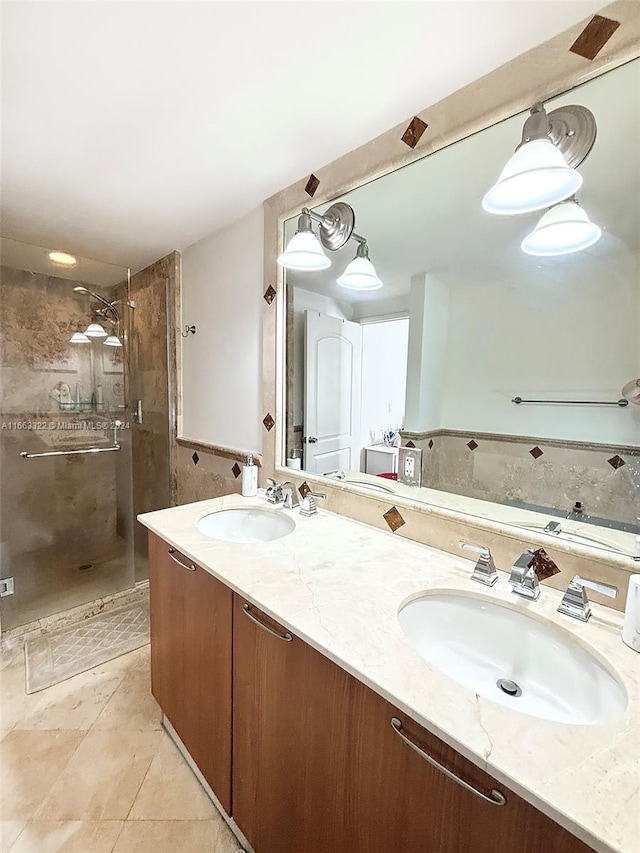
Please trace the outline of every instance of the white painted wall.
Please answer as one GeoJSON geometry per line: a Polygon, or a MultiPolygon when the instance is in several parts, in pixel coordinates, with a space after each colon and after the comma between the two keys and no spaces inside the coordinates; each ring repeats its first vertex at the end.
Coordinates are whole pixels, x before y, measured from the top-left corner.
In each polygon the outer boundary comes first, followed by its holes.
{"type": "Polygon", "coordinates": [[[182,339],[182,413],[181,436],[236,449],[261,452],[261,366],[264,210],[260,207],[228,227],[202,239],[182,252],[182,324],[196,324],[197,334],[182,339]]]}
{"type": "Polygon", "coordinates": [[[362,447],[381,442],[384,430],[391,428],[397,431],[404,422],[409,318],[389,321],[363,324],[362,370],[361,443],[362,447]]]}
{"type": "Polygon", "coordinates": [[[406,390],[406,411],[404,429],[411,431],[423,431],[436,429],[441,426],[445,379],[448,340],[454,327],[450,322],[450,289],[446,283],[429,274],[422,273],[411,277],[409,333],[406,390]]]}
{"type": "Polygon", "coordinates": [[[638,329],[640,294],[637,259],[630,254],[616,265],[600,263],[597,257],[563,258],[564,275],[549,274],[559,269],[559,263],[540,267],[539,281],[454,284],[450,289],[449,323],[444,370],[445,379],[441,424],[444,428],[634,445],[640,444],[640,407],[604,407],[552,405],[514,405],[511,398],[618,400],[622,385],[638,374],[640,363],[640,336],[638,329]]]}

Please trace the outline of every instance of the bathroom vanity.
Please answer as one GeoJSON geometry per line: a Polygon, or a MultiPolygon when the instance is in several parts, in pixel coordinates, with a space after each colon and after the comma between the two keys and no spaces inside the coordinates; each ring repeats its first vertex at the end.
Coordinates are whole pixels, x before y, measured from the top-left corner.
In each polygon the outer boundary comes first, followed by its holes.
{"type": "MultiPolygon", "coordinates": [[[[152,690],[163,711],[166,726],[245,845],[257,853],[490,853],[638,853],[639,656],[621,643],[621,614],[595,604],[592,619],[585,625],[555,612],[562,594],[545,586],[536,603],[514,597],[504,572],[493,589],[471,582],[472,562],[323,511],[308,519],[295,510],[269,507],[265,499],[230,496],[150,513],[139,518],[150,530],[152,690]],[[473,691],[426,660],[403,631],[397,615],[409,601],[438,592],[476,600],[522,614],[559,633],[615,678],[626,700],[603,721],[587,725],[578,712],[570,724],[518,712],[507,697],[502,705],[473,691]],[[294,531],[270,541],[248,542],[212,538],[196,527],[203,517],[240,508],[292,519],[294,531]]],[[[538,649],[554,668],[553,645],[538,649]]]]}

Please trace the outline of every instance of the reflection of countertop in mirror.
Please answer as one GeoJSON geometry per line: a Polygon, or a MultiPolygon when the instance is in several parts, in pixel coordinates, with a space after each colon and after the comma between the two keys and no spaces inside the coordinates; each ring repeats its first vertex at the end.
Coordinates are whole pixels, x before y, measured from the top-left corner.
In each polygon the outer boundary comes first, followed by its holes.
{"type": "Polygon", "coordinates": [[[413,487],[357,471],[345,471],[345,480],[331,479],[332,483],[341,483],[363,489],[368,493],[379,491],[381,497],[395,497],[422,505],[427,505],[522,528],[540,534],[549,521],[561,522],[563,530],[562,536],[548,535],[550,544],[559,539],[589,547],[602,548],[630,557],[635,555],[635,534],[578,521],[574,516],[566,520],[561,516],[493,503],[462,495],[431,489],[427,487],[413,487]]]}
{"type": "Polygon", "coordinates": [[[545,586],[538,603],[513,597],[505,573],[491,590],[469,581],[473,562],[321,510],[309,519],[295,511],[271,508],[292,516],[297,526],[292,533],[276,541],[244,545],[211,540],[196,530],[195,523],[203,515],[223,508],[255,506],[269,508],[263,497],[245,498],[235,495],[140,515],[143,524],[453,747],[601,853],[637,853],[640,840],[637,817],[640,807],[639,745],[640,733],[640,656],[621,643],[622,614],[594,604],[592,620],[585,624],[556,613],[561,593],[545,586]],[[481,697],[452,680],[427,663],[408,642],[396,618],[402,603],[422,592],[450,590],[495,599],[538,619],[549,620],[573,638],[623,679],[630,702],[622,719],[605,725],[567,725],[520,714],[481,697]]]}

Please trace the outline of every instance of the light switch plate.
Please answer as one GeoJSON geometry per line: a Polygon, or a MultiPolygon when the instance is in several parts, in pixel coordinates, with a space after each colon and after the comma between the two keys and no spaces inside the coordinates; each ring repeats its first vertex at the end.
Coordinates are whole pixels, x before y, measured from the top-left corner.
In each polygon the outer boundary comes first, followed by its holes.
{"type": "Polygon", "coordinates": [[[398,472],[398,481],[406,485],[420,487],[422,475],[422,450],[419,448],[399,447],[398,472]]]}

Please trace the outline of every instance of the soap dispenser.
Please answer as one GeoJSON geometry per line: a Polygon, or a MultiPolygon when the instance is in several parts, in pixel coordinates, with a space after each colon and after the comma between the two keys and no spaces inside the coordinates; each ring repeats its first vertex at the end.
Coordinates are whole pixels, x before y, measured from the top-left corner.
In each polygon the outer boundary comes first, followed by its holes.
{"type": "Polygon", "coordinates": [[[630,575],[622,635],[623,642],[635,651],[640,652],[640,574],[630,575]]]}
{"type": "Polygon", "coordinates": [[[253,497],[257,495],[258,477],[258,468],[253,462],[253,455],[247,455],[246,463],[242,468],[242,496],[249,497],[253,497]]]}

